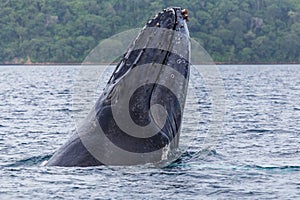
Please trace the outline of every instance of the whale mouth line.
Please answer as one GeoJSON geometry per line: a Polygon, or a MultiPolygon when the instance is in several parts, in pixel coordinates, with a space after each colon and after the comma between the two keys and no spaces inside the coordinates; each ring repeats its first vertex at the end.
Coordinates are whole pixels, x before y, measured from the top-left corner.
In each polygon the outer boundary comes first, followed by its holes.
{"type": "MultiPolygon", "coordinates": [[[[142,51],[141,52],[145,53],[145,51],[157,51],[162,53],[166,52],[164,58],[163,62],[160,64],[166,63],[167,58],[173,55],[176,60],[181,59],[181,62],[185,63],[190,64],[190,61],[187,59],[169,50],[167,50],[156,48],[144,48],[142,49],[136,49],[129,52],[131,53],[138,52],[142,51]]],[[[125,76],[128,71],[130,71],[130,69],[126,72],[121,70],[122,66],[120,62],[120,65],[117,65],[116,68],[113,72],[111,77],[108,82],[108,84],[116,84],[118,79],[120,79],[124,76],[125,76]]],[[[152,61],[146,60],[147,61],[141,64],[154,64],[155,62],[156,61],[150,60],[152,61]]],[[[178,70],[178,72],[184,75],[184,74],[181,69],[175,68],[173,69],[178,70]]],[[[130,68],[132,69],[138,66],[135,64],[131,64],[134,65],[130,68]]],[[[123,60],[121,61],[126,62],[126,60],[123,60]]],[[[171,65],[168,67],[172,67],[171,65]]],[[[157,62],[156,64],[158,64],[157,62]]]]}

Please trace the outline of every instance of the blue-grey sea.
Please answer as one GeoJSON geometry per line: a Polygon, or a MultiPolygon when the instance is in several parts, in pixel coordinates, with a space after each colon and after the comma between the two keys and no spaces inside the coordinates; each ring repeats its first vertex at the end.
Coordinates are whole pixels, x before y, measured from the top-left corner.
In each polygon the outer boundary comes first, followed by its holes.
{"type": "MultiPolygon", "coordinates": [[[[0,199],[167,199],[300,199],[300,65],[219,65],[218,69],[224,85],[226,109],[218,132],[208,136],[214,139],[212,145],[206,148],[204,144],[212,114],[212,99],[200,75],[191,75],[190,88],[197,95],[188,95],[183,120],[180,144],[183,150],[178,160],[168,166],[160,167],[154,165],[134,166],[104,166],[83,168],[75,167],[68,168],[42,166],[70,136],[76,125],[75,120],[84,112],[85,106],[80,110],[78,104],[90,101],[83,98],[88,96],[89,85],[104,86],[111,73],[111,68],[99,78],[95,75],[96,82],[85,80],[80,85],[87,85],[86,92],[83,88],[82,101],[74,100],[74,88],[81,73],[89,71],[89,67],[73,66],[0,66],[0,199]],[[74,101],[78,106],[73,106],[74,101]]],[[[99,94],[90,88],[94,98],[99,94]]]]}

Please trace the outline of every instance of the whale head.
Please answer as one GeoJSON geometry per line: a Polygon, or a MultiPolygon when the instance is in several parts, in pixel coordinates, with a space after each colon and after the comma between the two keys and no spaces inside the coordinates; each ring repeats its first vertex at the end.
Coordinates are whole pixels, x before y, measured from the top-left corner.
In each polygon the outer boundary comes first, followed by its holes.
{"type": "Polygon", "coordinates": [[[169,153],[178,149],[181,125],[189,80],[190,62],[190,45],[189,32],[187,27],[188,15],[187,10],[176,7],[172,7],[159,12],[154,18],[148,21],[137,37],[130,45],[117,65],[106,86],[88,115],[81,125],[76,130],[77,134],[52,157],[49,165],[71,166],[112,165],[133,165],[149,163],[155,163],[168,158],[169,153]],[[71,157],[67,154],[73,154],[71,159],[65,159],[71,157]]]}

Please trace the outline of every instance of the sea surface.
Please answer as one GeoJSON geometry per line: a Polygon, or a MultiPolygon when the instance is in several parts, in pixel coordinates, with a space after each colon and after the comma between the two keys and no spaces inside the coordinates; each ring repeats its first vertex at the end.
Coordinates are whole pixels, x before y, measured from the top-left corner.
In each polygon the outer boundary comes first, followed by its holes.
{"type": "Polygon", "coordinates": [[[0,66],[0,199],[146,199],[300,199],[300,65],[227,65],[217,67],[223,82],[224,96],[220,98],[226,105],[223,118],[218,124],[220,128],[211,133],[209,129],[213,114],[213,100],[203,78],[192,69],[189,92],[185,109],[180,142],[183,154],[174,162],[165,166],[148,165],[138,166],[105,166],[81,168],[47,167],[43,165],[64,142],[69,138],[77,123],[100,94],[113,69],[102,66],[0,66]],[[91,72],[86,79],[85,73],[96,69],[104,71],[99,74],[91,72]],[[210,137],[211,144],[207,145],[206,137],[210,137]]]}

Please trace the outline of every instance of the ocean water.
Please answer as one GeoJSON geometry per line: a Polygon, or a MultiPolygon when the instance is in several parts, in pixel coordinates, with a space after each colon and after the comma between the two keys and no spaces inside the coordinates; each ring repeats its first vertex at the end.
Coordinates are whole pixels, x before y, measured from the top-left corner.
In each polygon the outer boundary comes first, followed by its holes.
{"type": "Polygon", "coordinates": [[[46,167],[41,165],[51,157],[56,149],[66,141],[75,128],[76,120],[84,114],[87,107],[92,104],[97,95],[94,89],[103,87],[112,70],[107,70],[99,81],[98,74],[94,74],[94,79],[82,80],[77,78],[82,72],[89,72],[88,68],[83,69],[79,66],[0,66],[0,199],[157,199],[300,199],[300,66],[292,65],[217,66],[224,83],[226,110],[221,128],[215,136],[215,145],[205,149],[205,142],[212,112],[212,105],[209,93],[202,79],[196,75],[191,76],[191,90],[195,95],[188,95],[182,129],[182,141],[183,153],[179,159],[168,166],[158,167],[153,165],[135,166],[105,166],[82,168],[46,167]],[[81,90],[74,90],[74,84],[86,85],[80,101],[74,97],[74,93],[81,90]],[[85,105],[78,106],[81,102],[85,105]]]}

